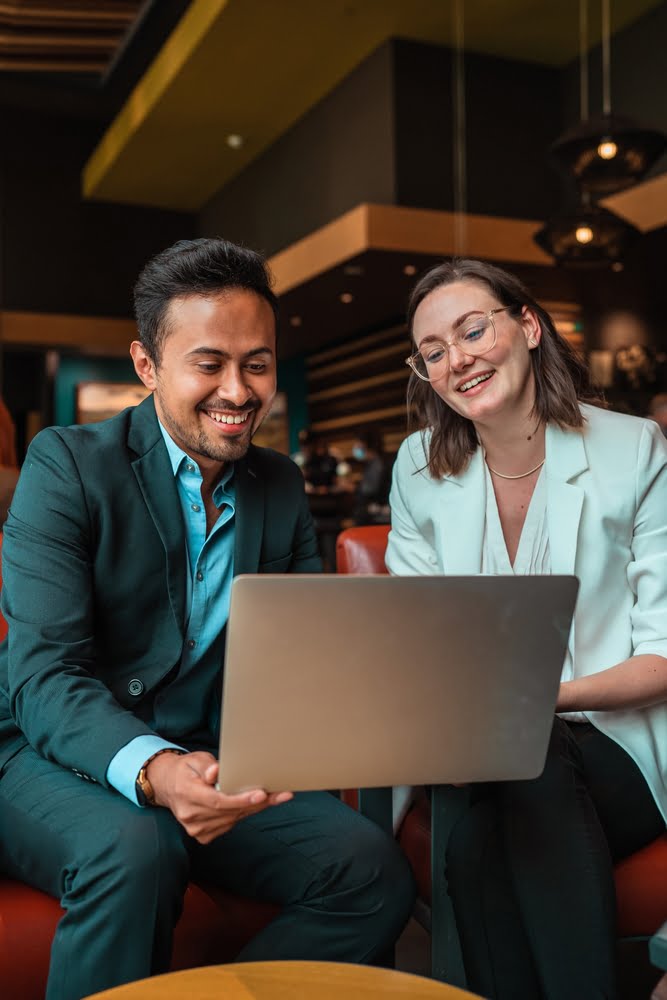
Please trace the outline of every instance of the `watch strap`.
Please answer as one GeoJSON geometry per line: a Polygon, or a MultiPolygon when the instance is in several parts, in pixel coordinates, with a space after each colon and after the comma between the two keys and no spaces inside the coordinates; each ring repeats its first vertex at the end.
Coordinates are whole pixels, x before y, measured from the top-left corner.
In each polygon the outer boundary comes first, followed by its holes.
{"type": "Polygon", "coordinates": [[[181,756],[187,752],[182,749],[174,747],[163,747],[150,756],[144,763],[140,770],[135,783],[135,792],[138,803],[142,807],[155,805],[155,794],[151,783],[147,775],[147,771],[148,767],[153,760],[162,754],[169,753],[175,753],[181,756]]]}

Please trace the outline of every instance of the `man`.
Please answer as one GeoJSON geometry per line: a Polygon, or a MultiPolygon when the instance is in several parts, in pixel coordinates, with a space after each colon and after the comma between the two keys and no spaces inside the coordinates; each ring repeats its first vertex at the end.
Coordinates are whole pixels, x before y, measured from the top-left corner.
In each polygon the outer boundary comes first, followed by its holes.
{"type": "Polygon", "coordinates": [[[134,288],[139,337],[130,348],[137,375],[153,393],[146,401],[101,424],[43,431],[31,444],[5,530],[3,608],[10,634],[0,654],[0,868],[60,898],[65,909],[53,942],[47,1000],[71,1000],[168,969],[172,934],[191,876],[284,905],[282,912],[241,953],[244,960],[305,958],[371,962],[392,944],[407,918],[413,899],[412,880],[399,850],[378,829],[326,793],[267,795],[261,788],[230,797],[215,790],[223,645],[232,573],[318,571],[319,561],[299,470],[288,459],[250,444],[276,393],[276,304],[261,257],[219,239],[180,242],[148,263],[134,288]]]}

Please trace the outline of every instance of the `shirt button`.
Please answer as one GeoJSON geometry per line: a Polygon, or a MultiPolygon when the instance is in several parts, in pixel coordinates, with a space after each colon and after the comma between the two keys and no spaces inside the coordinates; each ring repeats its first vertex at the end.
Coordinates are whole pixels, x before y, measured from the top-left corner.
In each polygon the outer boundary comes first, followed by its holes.
{"type": "Polygon", "coordinates": [[[144,685],[142,681],[135,678],[130,681],[128,685],[128,691],[131,696],[136,697],[140,696],[144,690],[144,685]]]}
{"type": "Polygon", "coordinates": [[[195,640],[190,639],[187,643],[187,646],[190,650],[194,648],[196,644],[195,640]]]}
{"type": "Polygon", "coordinates": [[[194,472],[195,468],[193,464],[187,464],[186,467],[186,471],[190,472],[194,472]]]}
{"type": "Polygon", "coordinates": [[[196,574],[196,579],[201,582],[203,580],[204,576],[202,572],[200,571],[199,570],[196,574]]]}
{"type": "Polygon", "coordinates": [[[200,505],[196,504],[192,504],[191,507],[192,511],[197,512],[199,512],[201,509],[200,505]]]}

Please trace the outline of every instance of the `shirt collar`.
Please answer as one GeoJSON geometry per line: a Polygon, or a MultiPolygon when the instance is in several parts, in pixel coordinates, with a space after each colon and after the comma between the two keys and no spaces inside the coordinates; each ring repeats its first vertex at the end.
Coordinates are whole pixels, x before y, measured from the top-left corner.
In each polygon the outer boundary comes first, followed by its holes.
{"type": "MultiPolygon", "coordinates": [[[[185,453],[174,441],[166,429],[158,418],[158,423],[167,449],[174,476],[177,477],[184,463],[193,465],[200,476],[198,464],[185,453]]],[[[221,494],[230,483],[234,470],[234,463],[229,463],[214,491],[213,496],[214,501],[218,507],[222,499],[221,494]]]]}

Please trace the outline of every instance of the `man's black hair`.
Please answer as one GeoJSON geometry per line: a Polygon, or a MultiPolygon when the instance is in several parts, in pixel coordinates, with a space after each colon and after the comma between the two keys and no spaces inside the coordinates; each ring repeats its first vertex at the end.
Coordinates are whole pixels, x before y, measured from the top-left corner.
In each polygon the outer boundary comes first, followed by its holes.
{"type": "Polygon", "coordinates": [[[153,257],[142,270],[134,288],[134,307],[140,341],[153,363],[159,364],[163,342],[169,331],[168,312],[171,302],[176,298],[191,295],[212,296],[233,289],[249,290],[264,298],[270,305],[274,313],[277,333],[279,316],[278,301],[271,288],[271,279],[264,259],[260,254],[220,238],[200,238],[193,240],[182,240],[153,257]]]}

